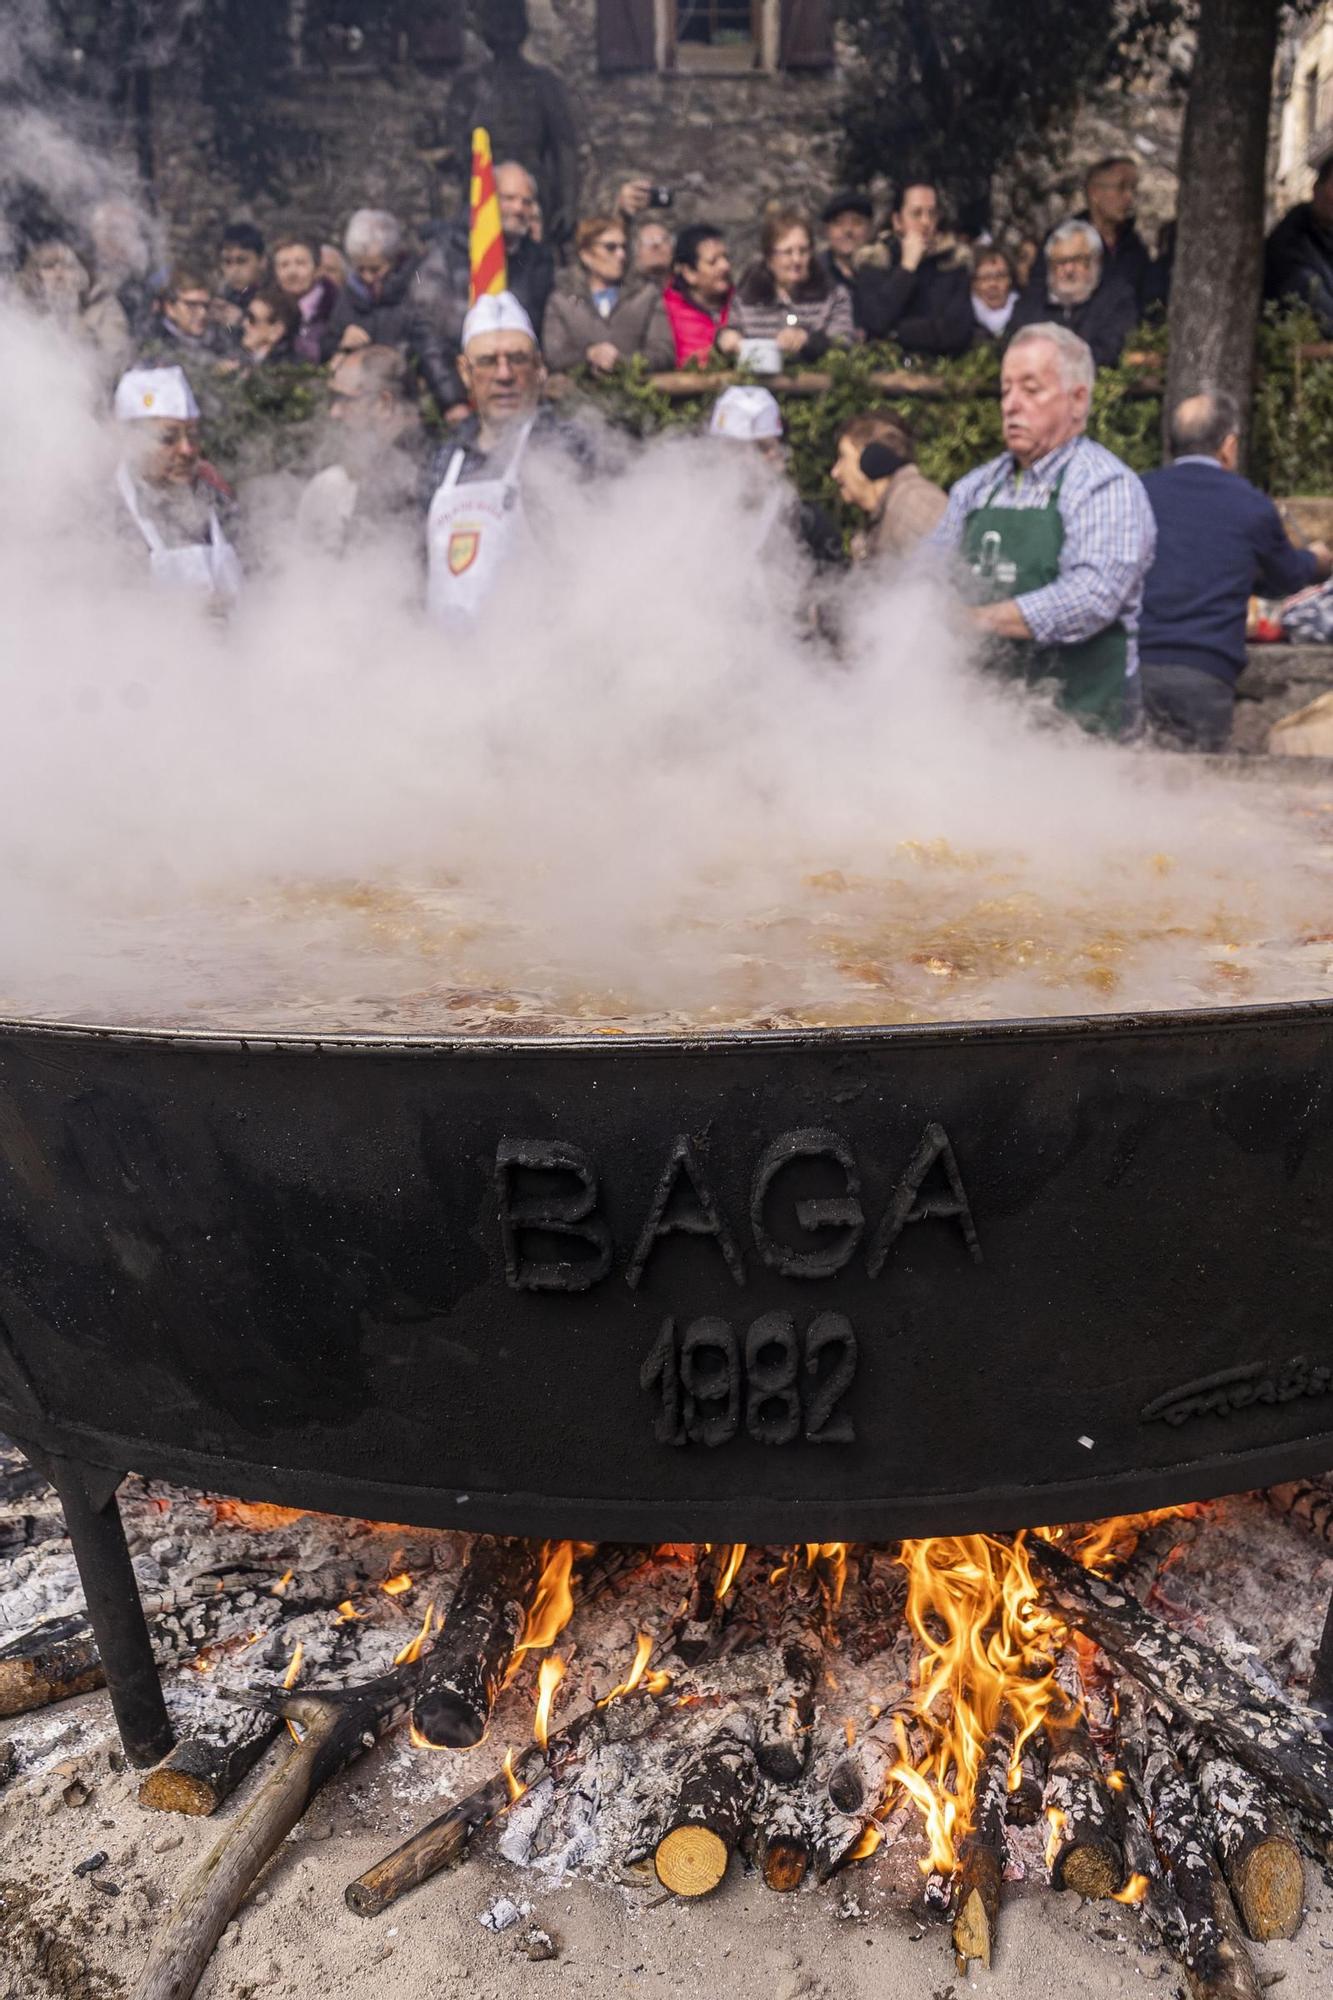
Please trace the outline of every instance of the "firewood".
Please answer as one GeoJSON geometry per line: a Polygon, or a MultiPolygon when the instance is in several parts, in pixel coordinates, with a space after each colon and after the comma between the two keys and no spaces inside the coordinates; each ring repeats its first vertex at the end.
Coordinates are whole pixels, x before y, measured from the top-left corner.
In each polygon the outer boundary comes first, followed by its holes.
{"type": "Polygon", "coordinates": [[[761,1773],[775,1783],[791,1784],[803,1775],[809,1763],[818,1690],[824,1674],[828,1602],[822,1579],[815,1570],[793,1563],[783,1585],[783,1600],[778,1637],[784,1677],[772,1688],[756,1729],[755,1756],[761,1773]]]}
{"type": "Polygon", "coordinates": [[[1333,1485],[1326,1481],[1307,1480],[1288,1483],[1267,1489],[1264,1496],[1277,1513],[1298,1522],[1320,1541],[1326,1544],[1333,1544],[1333,1485]]]}
{"type": "Polygon", "coordinates": [[[444,1624],[427,1657],[413,1712],[414,1726],[432,1747],[458,1749],[471,1747],[482,1739],[513,1655],[520,1642],[543,1567],[543,1544],[532,1541],[480,1536],[473,1543],[444,1624]]]}
{"type": "Polygon", "coordinates": [[[1249,1937],[1260,1943],[1293,1938],[1300,1928],[1304,1907],[1304,1870],[1301,1852],[1292,1831],[1259,1782],[1232,1759],[1204,1750],[1198,1759],[1194,1774],[1211,1820],[1216,1850],[1224,1875],[1249,1937]]]}
{"type": "Polygon", "coordinates": [[[857,1564],[855,1593],[856,1615],[851,1621],[845,1642],[848,1655],[856,1665],[863,1665],[892,1646],[901,1629],[907,1593],[907,1575],[899,1557],[899,1544],[885,1548],[867,1548],[862,1551],[857,1564]]]}
{"type": "Polygon", "coordinates": [[[1197,1537],[1198,1525],[1194,1517],[1172,1513],[1151,1526],[1140,1535],[1132,1551],[1111,1573],[1114,1581],[1127,1594],[1143,1604],[1148,1603],[1160,1574],[1180,1549],[1188,1546],[1197,1537]]]}
{"type": "Polygon", "coordinates": [[[1110,1657],[1188,1723],[1265,1782],[1284,1801],[1328,1833],[1333,1816],[1333,1754],[1310,1717],[1260,1694],[1253,1684],[1209,1646],[1166,1625],[1113,1584],[1089,1574],[1056,1548],[1035,1539],[1027,1547],[1032,1566],[1051,1600],[1073,1624],[1095,1640],[1110,1657]]]}
{"type": "Polygon", "coordinates": [[[731,1565],[733,1549],[731,1544],[719,1544],[698,1550],[689,1593],[680,1614],[673,1625],[669,1649],[685,1666],[696,1666],[716,1654],[722,1634],[736,1607],[735,1588],[719,1597],[720,1584],[731,1565]]]}
{"type": "Polygon", "coordinates": [[[162,1762],[145,1774],[139,1786],[138,1803],[145,1808],[194,1816],[210,1816],[222,1805],[258,1761],[282,1726],[281,1721],[258,1709],[222,1710],[208,1734],[181,1739],[162,1762]]]}
{"type": "Polygon", "coordinates": [[[1051,1750],[1042,1806],[1051,1828],[1047,1846],[1047,1864],[1053,1888],[1073,1890],[1090,1901],[1112,1897],[1124,1886],[1125,1866],[1112,1796],[1103,1775],[1099,1756],[1080,1707],[1062,1687],[1056,1687],[1044,1724],[1051,1750]]]}
{"type": "Polygon", "coordinates": [[[49,1484],[30,1462],[19,1448],[4,1438],[0,1438],[0,1506],[7,1506],[14,1502],[52,1493],[49,1484]]]}
{"type": "Polygon", "coordinates": [[[827,1787],[830,1800],[839,1812],[867,1821],[883,1807],[891,1790],[890,1773],[903,1759],[900,1732],[907,1747],[907,1761],[917,1766],[925,1759],[930,1746],[930,1729],[917,1713],[912,1696],[905,1694],[882,1712],[869,1729],[864,1730],[832,1766],[827,1787]]]}
{"type": "Polygon", "coordinates": [[[105,1678],[89,1622],[80,1612],[46,1620],[0,1647],[0,1717],[16,1716],[104,1685],[105,1678]]]}
{"type": "MultiPolygon", "coordinates": [[[[230,1796],[262,1755],[282,1725],[280,1719],[254,1707],[233,1704],[217,1701],[206,1733],[183,1735],[165,1759],[146,1773],[139,1784],[138,1803],[146,1809],[209,1817],[230,1796]]],[[[287,1618],[270,1633],[261,1650],[245,1653],[245,1665],[252,1675],[264,1670],[280,1675],[300,1645],[303,1674],[330,1687],[341,1681],[356,1658],[366,1627],[361,1619],[333,1619],[327,1610],[287,1618]]],[[[218,1691],[225,1695],[229,1688],[225,1678],[218,1691]]]]}
{"type": "Polygon", "coordinates": [[[1017,1734],[1012,1717],[1004,1713],[989,1737],[978,1776],[972,1826],[960,1844],[958,1881],[952,1934],[958,1971],[965,1976],[972,1961],[981,1961],[989,1970],[994,1953],[1007,1851],[1006,1827],[1009,1771],[1017,1734]]]}
{"type": "Polygon", "coordinates": [[[326,1782],[371,1747],[403,1719],[415,1691],[420,1668],[416,1663],[395,1669],[356,1689],[333,1692],[292,1692],[273,1705],[303,1730],[300,1740],[189,1876],[154,1943],[131,2000],[190,2000],[221,1934],[254,1881],[326,1782]]]}
{"type": "MultiPolygon", "coordinates": [[[[578,1755],[591,1735],[605,1728],[609,1710],[596,1705],[585,1710],[551,1735],[545,1749],[534,1741],[512,1761],[512,1785],[506,1770],[499,1770],[375,1864],[346,1888],[345,1899],[351,1911],[366,1918],[378,1915],[408,1891],[464,1859],[474,1835],[495,1820],[511,1804],[515,1787],[529,1791],[578,1755]]],[[[659,1693],[642,1684],[628,1694],[617,1697],[616,1706],[631,1700],[660,1714],[665,1708],[659,1693]]]]}
{"type": "Polygon", "coordinates": [[[756,1804],[754,1820],[754,1859],[766,1887],[776,1893],[791,1893],[799,1888],[811,1865],[812,1843],[801,1800],[786,1793],[765,1789],[756,1804]]]}
{"type": "Polygon", "coordinates": [[[720,1884],[744,1829],[757,1783],[757,1768],[751,1743],[733,1724],[722,1728],[688,1767],[654,1856],[656,1873],[663,1886],[679,1896],[694,1897],[709,1893],[720,1884]]]}
{"type": "Polygon", "coordinates": [[[1182,1770],[1159,1718],[1150,1710],[1146,1714],[1147,1744],[1144,1779],[1154,1846],[1173,1895],[1182,1928],[1180,1936],[1169,1940],[1181,1960],[1193,2000],[1259,2000],[1260,1990],[1255,1969],[1243,1942],[1241,1927],[1203,1825],[1198,1797],[1182,1770]]]}
{"type": "Polygon", "coordinates": [[[1018,1783],[1007,1799],[1007,1817],[1010,1824],[1019,1827],[1033,1826],[1040,1819],[1049,1763],[1049,1743],[1044,1730],[1039,1728],[1028,1740],[1021,1754],[1018,1783]]]}

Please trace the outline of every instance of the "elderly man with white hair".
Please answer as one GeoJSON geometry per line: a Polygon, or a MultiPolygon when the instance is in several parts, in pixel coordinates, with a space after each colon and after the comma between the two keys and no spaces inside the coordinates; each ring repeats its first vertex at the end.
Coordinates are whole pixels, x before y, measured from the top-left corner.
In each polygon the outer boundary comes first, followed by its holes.
{"type": "Polygon", "coordinates": [[[531,540],[530,458],[556,446],[576,474],[586,469],[590,454],[578,435],[541,401],[546,375],[532,322],[517,298],[507,292],[479,298],[464,320],[458,370],[473,409],[434,460],[426,533],[428,565],[427,603],[431,615],[445,625],[469,624],[531,540]]]}
{"type": "Polygon", "coordinates": [[[147,570],[154,587],[194,595],[214,609],[224,609],[237,597],[242,579],[241,566],[224,530],[222,518],[233,497],[225,482],[200,454],[199,410],[187,378],[179,366],[132,368],[117,384],[114,407],[124,445],[115,480],[125,532],[146,555],[147,570]]]}
{"type": "Polygon", "coordinates": [[[1037,324],[1015,335],[1004,358],[1001,395],[1005,452],[955,484],[931,544],[959,553],[970,572],[971,621],[993,667],[1027,683],[1051,685],[1058,707],[1090,731],[1119,737],[1135,732],[1143,715],[1136,642],[1146,578],[1156,547],[1156,525],[1142,481],[1118,457],[1085,436],[1094,376],[1093,357],[1082,339],[1058,324],[1037,324]]]}
{"type": "Polygon", "coordinates": [[[1127,280],[1107,268],[1102,238],[1092,221],[1075,218],[1060,225],[1049,237],[1044,253],[1008,324],[1011,336],[1028,326],[1056,324],[1079,336],[1088,345],[1097,367],[1116,367],[1126,344],[1140,317],[1135,291],[1127,280]]]}
{"type": "Polygon", "coordinates": [[[338,348],[357,344],[393,346],[407,352],[413,348],[422,304],[415,292],[413,262],[405,247],[401,225],[389,211],[366,208],[355,210],[346,227],[343,246],[349,274],[323,330],[322,349],[325,360],[338,348]]]}

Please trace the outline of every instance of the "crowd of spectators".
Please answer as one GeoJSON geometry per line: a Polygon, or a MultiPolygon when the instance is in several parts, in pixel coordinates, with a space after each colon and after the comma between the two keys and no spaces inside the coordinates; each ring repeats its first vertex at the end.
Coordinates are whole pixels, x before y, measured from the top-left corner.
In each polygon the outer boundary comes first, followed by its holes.
{"type": "MultiPolygon", "coordinates": [[[[233,597],[243,575],[229,539],[230,493],[204,457],[199,436],[215,382],[283,362],[324,368],[336,448],[299,495],[298,532],[310,544],[341,552],[361,533],[406,523],[425,563],[427,608],[444,623],[470,618],[528,535],[525,462],[553,447],[582,473],[588,454],[550,396],[553,377],[612,376],[636,358],[653,371],[741,368],[753,379],[881,340],[925,361],[989,347],[1002,351],[1004,453],[944,493],[919,470],[909,426],[890,410],[863,409],[842,425],[828,479],[859,528],[847,539],[826,512],[787,481],[781,405],[754,380],[721,393],[706,429],[720,449],[744,444],[760,478],[752,524],[757,550],[784,519],[817,565],[910,561],[925,548],[951,553],[972,576],[973,620],[993,659],[1028,684],[1050,684],[1058,705],[1088,728],[1117,737],[1138,733],[1146,716],[1167,739],[1212,749],[1228,741],[1250,591],[1297,592],[1329,576],[1327,549],[1293,550],[1272,504],[1237,476],[1238,413],[1204,386],[1171,414],[1171,464],[1144,482],[1086,435],[1095,371],[1118,365],[1137,326],[1168,305],[1174,252],[1170,224],[1153,254],[1135,224],[1136,164],[1122,156],[1097,162],[1085,179],[1086,204],[1039,241],[966,241],[948,229],[937,188],[908,177],[881,216],[864,190],[834,194],[817,219],[776,202],[760,218],[758,254],[738,272],[725,229],[705,219],[670,229],[659,189],[634,179],[576,225],[563,262],[546,242],[535,177],[515,160],[495,169],[507,268],[506,292],[471,305],[467,224],[429,224],[413,244],[393,213],[364,207],[350,215],[338,245],[288,231],[270,242],[246,219],[224,228],[214,258],[156,271],[141,220],[129,202],[102,201],[79,232],[31,241],[17,271],[21,294],[97,357],[129,441],[118,478],[123,515],[157,576],[233,597]]],[[[1268,241],[1268,294],[1308,306],[1333,338],[1333,161],[1268,241]]]]}

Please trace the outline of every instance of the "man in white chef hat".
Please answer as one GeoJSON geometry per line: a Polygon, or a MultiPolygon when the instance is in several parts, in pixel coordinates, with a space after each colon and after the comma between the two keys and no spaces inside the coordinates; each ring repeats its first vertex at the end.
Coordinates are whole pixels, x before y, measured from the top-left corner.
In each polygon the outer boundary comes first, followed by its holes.
{"type": "Polygon", "coordinates": [[[191,593],[222,609],[236,598],[243,578],[239,562],[222,528],[221,511],[233,500],[229,487],[200,454],[200,413],[188,380],[179,366],[133,368],[121,377],[116,390],[114,407],[123,440],[122,457],[116,473],[116,487],[129,527],[147,549],[149,572],[155,586],[191,593]]]}
{"type": "Polygon", "coordinates": [[[758,468],[752,504],[746,523],[746,534],[755,551],[764,549],[780,521],[786,520],[819,565],[841,565],[845,559],[842,538],[832,519],[817,502],[802,502],[787,479],[787,454],[784,441],[785,429],[778,400],[769,389],[756,385],[735,385],[724,390],[712,407],[707,430],[708,438],[747,447],[758,468]]]}
{"type": "Polygon", "coordinates": [[[532,533],[520,486],[530,444],[553,440],[586,466],[577,439],[541,401],[546,374],[532,322],[516,297],[506,291],[478,299],[464,319],[458,368],[473,410],[436,457],[427,525],[428,610],[445,625],[466,624],[475,617],[501,575],[519,558],[532,533]]]}

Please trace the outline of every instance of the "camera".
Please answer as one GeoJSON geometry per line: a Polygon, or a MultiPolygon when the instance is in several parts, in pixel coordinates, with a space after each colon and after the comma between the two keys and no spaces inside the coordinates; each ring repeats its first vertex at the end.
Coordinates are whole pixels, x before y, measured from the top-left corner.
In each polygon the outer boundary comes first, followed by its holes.
{"type": "Polygon", "coordinates": [[[652,186],[649,192],[647,204],[648,209],[669,209],[673,206],[674,198],[674,191],[668,186],[652,186]]]}

